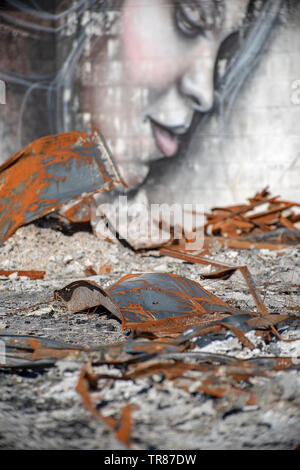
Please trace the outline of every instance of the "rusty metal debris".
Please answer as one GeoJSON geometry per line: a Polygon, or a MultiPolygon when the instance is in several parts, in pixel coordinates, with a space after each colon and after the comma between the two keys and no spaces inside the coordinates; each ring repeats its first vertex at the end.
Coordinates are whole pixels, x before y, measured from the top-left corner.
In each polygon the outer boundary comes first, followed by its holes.
{"type": "MultiPolygon", "coordinates": [[[[93,196],[97,193],[108,191],[117,186],[127,187],[122,179],[102,135],[96,129],[90,137],[83,132],[74,132],[44,137],[33,142],[10,158],[0,166],[0,245],[4,243],[17,228],[59,209],[62,222],[66,220],[68,224],[88,223],[92,221],[97,204],[93,196]]],[[[194,250],[194,239],[200,239],[199,232],[204,233],[203,251],[207,254],[217,244],[225,248],[248,249],[255,247],[259,249],[281,249],[300,243],[300,231],[297,225],[300,221],[300,213],[295,210],[300,207],[299,203],[282,200],[277,197],[272,197],[267,188],[249,199],[248,204],[244,204],[213,208],[211,213],[205,213],[206,221],[203,226],[195,227],[188,235],[182,227],[182,239],[174,238],[174,226],[166,227],[166,220],[152,221],[159,224],[159,236],[154,241],[148,233],[145,241],[139,240],[138,232],[134,231],[132,235],[124,238],[123,229],[119,234],[114,223],[120,227],[119,220],[113,221],[97,207],[102,216],[105,228],[111,230],[112,237],[105,236],[110,241],[117,240],[131,250],[152,249],[167,246],[171,248],[180,248],[186,251],[194,250]],[[161,231],[164,227],[164,237],[161,231]]],[[[137,226],[147,226],[146,222],[138,221],[137,226]]],[[[141,217],[147,218],[145,214],[142,212],[141,217]]]]}
{"type": "MultiPolygon", "coordinates": [[[[256,300],[259,312],[243,311],[231,306],[205,289],[197,282],[178,275],[167,273],[144,273],[124,276],[105,290],[95,282],[90,280],[81,280],[75,281],[61,289],[54,291],[54,299],[64,303],[69,313],[75,313],[98,307],[98,312],[110,313],[120,321],[124,330],[129,329],[133,331],[135,338],[157,339],[156,350],[159,345],[159,341],[162,337],[177,347],[196,337],[213,332],[220,332],[230,329],[246,347],[252,347],[251,342],[244,336],[245,332],[252,330],[266,330],[281,338],[275,327],[279,323],[293,318],[287,315],[269,314],[257,293],[254,283],[249,282],[251,295],[256,300]]],[[[241,267],[231,267],[226,269],[218,270],[214,276],[223,278],[227,277],[241,267]]],[[[41,344],[35,344],[34,352],[42,346],[55,347],[42,340],[41,344]]],[[[32,337],[24,338],[21,344],[23,348],[24,342],[32,348],[32,337]]],[[[61,344],[54,348],[65,349],[61,344]]],[[[136,349],[136,342],[129,347],[136,349]]],[[[18,344],[14,342],[8,345],[18,344]]]]}
{"type": "Polygon", "coordinates": [[[98,274],[111,274],[112,266],[110,265],[103,265],[99,267],[98,274]]]}
{"type": "Polygon", "coordinates": [[[85,406],[96,418],[104,422],[108,427],[110,429],[115,432],[117,438],[128,447],[132,446],[130,437],[132,426],[132,412],[136,407],[136,405],[130,404],[125,405],[122,410],[121,415],[119,420],[112,417],[103,416],[93,405],[89,391],[97,388],[97,376],[91,371],[91,367],[83,366],[76,386],[76,390],[80,395],[85,406]]]}
{"type": "Polygon", "coordinates": [[[85,268],[85,275],[88,277],[97,275],[97,274],[101,275],[106,274],[111,274],[112,266],[110,265],[101,265],[98,270],[98,273],[96,271],[92,265],[90,265],[85,268]]]}
{"type": "Polygon", "coordinates": [[[39,279],[43,279],[45,275],[45,271],[33,270],[0,270],[0,276],[4,276],[8,278],[10,276],[15,273],[17,276],[21,276],[26,277],[32,280],[39,279]]]}
{"type": "MultiPolygon", "coordinates": [[[[282,200],[271,195],[267,187],[248,200],[247,204],[234,205],[226,207],[217,207],[212,209],[210,213],[205,213],[205,219],[204,224],[197,226],[188,231],[182,226],[172,226],[168,212],[165,218],[162,213],[158,218],[152,217],[150,206],[140,204],[144,209],[131,220],[129,216],[131,230],[127,230],[127,220],[123,227],[121,221],[113,214],[105,213],[97,209],[102,215],[102,224],[98,227],[92,216],[92,212],[89,207],[82,202],[70,208],[69,213],[65,212],[71,222],[75,222],[91,220],[95,234],[111,242],[120,242],[135,252],[157,249],[165,246],[172,247],[179,247],[187,251],[195,251],[195,241],[204,241],[202,250],[207,254],[217,246],[226,248],[241,249],[248,249],[255,248],[259,249],[280,250],[300,243],[300,230],[299,226],[300,218],[299,203],[282,200]],[[149,234],[149,228],[152,224],[158,228],[149,234]]],[[[197,213],[192,211],[187,211],[191,217],[197,213]]]]}
{"type": "MultiPolygon", "coordinates": [[[[267,310],[247,266],[231,266],[206,258],[215,243],[230,248],[255,248],[280,249],[300,243],[299,216],[295,211],[300,205],[274,197],[266,189],[249,199],[248,204],[212,209],[212,214],[206,214],[206,223],[180,241],[172,239],[162,245],[149,243],[144,246],[159,248],[161,254],[191,262],[215,267],[214,272],[199,275],[199,280],[216,280],[225,281],[238,271],[242,274],[256,305],[257,312],[245,311],[235,308],[204,288],[200,283],[182,276],[167,273],[128,274],[105,289],[92,280],[77,280],[54,292],[54,299],[64,304],[70,314],[86,311],[109,313],[121,322],[123,330],[129,330],[129,335],[124,341],[94,346],[64,343],[36,336],[15,335],[0,329],[0,340],[5,346],[5,361],[0,357],[0,370],[51,367],[60,359],[74,360],[83,364],[76,387],[83,403],[93,416],[102,421],[126,447],[131,447],[135,405],[128,403],[121,409],[118,418],[103,415],[95,406],[92,394],[109,381],[132,381],[143,378],[153,379],[157,375],[192,394],[201,393],[217,398],[228,396],[238,398],[243,405],[257,405],[258,401],[249,379],[258,376],[266,377],[276,371],[300,367],[299,361],[291,357],[257,357],[253,359],[240,359],[226,355],[205,353],[195,348],[204,335],[208,340],[230,331],[245,348],[252,350],[256,347],[247,334],[252,331],[266,341],[276,338],[281,341],[295,341],[299,338],[285,340],[277,330],[278,325],[298,321],[300,317],[278,314],[270,314],[267,310]],[[197,230],[204,230],[204,245],[200,252],[190,252],[189,247],[197,230]],[[96,374],[92,368],[103,364],[118,367],[119,375],[96,374]]],[[[112,190],[117,185],[124,185],[102,136],[96,131],[89,137],[83,133],[75,132],[42,138],[32,143],[6,161],[0,168],[0,245],[4,243],[18,227],[59,209],[62,216],[72,223],[91,222],[94,193],[112,190]]],[[[0,276],[26,276],[31,279],[43,279],[45,271],[1,270],[0,276]]],[[[111,274],[111,264],[98,267],[98,274],[111,274]]],[[[91,265],[84,270],[87,277],[97,275],[97,269],[91,265]]],[[[136,248],[131,239],[124,242],[131,250],[136,248]]]]}
{"type": "Polygon", "coordinates": [[[8,239],[17,228],[62,207],[66,203],[84,195],[89,204],[89,196],[98,192],[109,191],[117,185],[125,185],[120,176],[102,136],[96,131],[89,137],[83,132],[72,132],[40,138],[18,152],[0,166],[0,246],[8,239]]]}
{"type": "Polygon", "coordinates": [[[184,351],[187,347],[187,342],[184,337],[176,343],[160,341],[151,341],[147,339],[131,338],[123,342],[90,347],[76,344],[72,345],[35,336],[26,336],[9,334],[0,329],[0,335],[1,341],[6,345],[6,353],[5,362],[0,364],[0,369],[45,367],[54,365],[57,360],[65,358],[82,362],[86,362],[90,361],[94,364],[125,364],[146,359],[154,355],[176,353],[184,351]]]}
{"type": "Polygon", "coordinates": [[[257,290],[253,279],[246,265],[242,266],[230,266],[207,259],[202,256],[208,253],[202,251],[198,254],[194,254],[188,253],[184,250],[177,246],[170,246],[172,247],[161,248],[159,253],[180,259],[190,262],[205,265],[211,265],[220,269],[210,274],[201,275],[202,278],[213,279],[227,279],[235,272],[239,270],[243,276],[258,309],[261,314],[267,314],[266,308],[257,290]]]}
{"type": "Polygon", "coordinates": [[[85,275],[88,277],[93,276],[97,274],[92,265],[90,265],[86,267],[84,273],[85,271],[85,275]]]}
{"type": "MultiPolygon", "coordinates": [[[[233,399],[238,399],[239,406],[248,405],[259,405],[259,399],[254,392],[249,379],[256,377],[267,377],[270,372],[289,369],[293,367],[300,368],[293,363],[293,358],[268,358],[260,357],[248,360],[240,359],[219,354],[199,353],[179,353],[173,354],[171,353],[148,359],[148,361],[129,363],[121,376],[106,374],[95,374],[90,365],[88,370],[84,367],[80,375],[76,389],[80,394],[84,404],[94,416],[106,423],[110,429],[115,430],[117,421],[115,418],[104,418],[92,403],[92,393],[104,387],[107,382],[118,381],[132,381],[143,378],[153,379],[158,376],[163,380],[168,380],[173,382],[175,386],[183,389],[191,394],[200,393],[217,398],[229,396],[233,399]]],[[[130,436],[132,425],[132,413],[134,405],[128,403],[122,411],[119,428],[116,436],[129,447],[131,444],[130,436]]]]}
{"type": "MultiPolygon", "coordinates": [[[[258,357],[254,359],[241,359],[220,354],[218,355],[210,353],[177,353],[175,354],[161,355],[160,360],[156,358],[150,359],[146,362],[132,363],[128,365],[126,372],[119,376],[105,374],[93,375],[93,381],[94,387],[98,380],[104,379],[119,380],[132,380],[147,377],[151,377],[156,374],[161,374],[166,378],[171,380],[180,378],[184,375],[188,379],[188,371],[194,371],[209,372],[211,383],[217,385],[216,381],[212,379],[213,373],[215,377],[223,375],[217,372],[221,367],[224,375],[233,377],[235,381],[246,380],[250,377],[256,375],[264,375],[269,371],[277,371],[287,369],[294,365],[291,357],[280,358],[272,357],[273,358],[258,357]]],[[[206,389],[204,393],[211,394],[215,396],[221,396],[226,393],[223,391],[221,395],[216,393],[211,385],[210,391],[206,389]]],[[[188,380],[192,381],[194,377],[190,376],[188,380]]],[[[208,383],[208,379],[206,376],[204,382],[208,383]]]]}
{"type": "MultiPolygon", "coordinates": [[[[192,352],[195,345],[194,339],[208,332],[205,325],[185,330],[182,334],[172,338],[165,337],[151,339],[142,337],[143,333],[136,330],[134,336],[130,336],[126,341],[90,347],[81,345],[64,343],[36,336],[26,336],[10,334],[0,329],[0,340],[6,344],[6,361],[0,365],[0,369],[46,367],[54,365],[57,360],[65,358],[98,365],[102,364],[121,365],[139,364],[154,359],[158,361],[165,359],[193,359],[218,362],[216,363],[229,364],[238,359],[225,355],[196,352],[192,352]]],[[[263,367],[278,370],[295,366],[299,368],[299,364],[291,357],[263,357],[245,361],[252,363],[256,361],[263,367]]],[[[266,329],[269,325],[259,326],[251,326],[246,319],[231,317],[231,323],[236,324],[241,328],[245,327],[247,332],[254,328],[266,329]]],[[[213,321],[211,326],[228,325],[230,321],[224,322],[213,321]]],[[[223,330],[211,328],[209,332],[219,332],[223,330]]],[[[278,323],[284,320],[283,316],[273,323],[278,323]]]]}
{"type": "MultiPolygon", "coordinates": [[[[248,199],[248,204],[233,205],[228,207],[217,207],[212,209],[210,213],[205,213],[206,221],[204,226],[195,228],[193,235],[199,230],[204,230],[204,241],[203,250],[208,252],[217,244],[226,248],[245,249],[249,249],[253,248],[275,250],[283,249],[292,245],[296,245],[300,243],[300,230],[297,225],[300,221],[300,213],[295,210],[300,207],[300,203],[282,200],[280,198],[271,196],[267,187],[253,197],[248,199]]],[[[189,240],[185,239],[183,241],[175,241],[175,245],[181,245],[187,252],[189,249],[189,240]]]]}
{"type": "MultiPolygon", "coordinates": [[[[46,338],[8,334],[5,330],[0,330],[0,337],[6,348],[5,361],[0,367],[5,368],[22,368],[43,367],[53,365],[57,359],[65,357],[68,354],[75,348],[72,345],[50,340],[46,338]]],[[[81,350],[79,345],[75,350],[81,350]]]]}
{"type": "Polygon", "coordinates": [[[72,313],[98,306],[103,306],[120,320],[124,329],[134,327],[136,323],[145,322],[150,322],[188,316],[194,318],[202,314],[236,314],[241,312],[231,307],[220,299],[207,291],[198,283],[178,275],[166,273],[145,273],[125,276],[105,291],[93,281],[76,281],[60,290],[55,291],[55,299],[62,299],[67,306],[68,311],[72,313]]]}
{"type": "Polygon", "coordinates": [[[25,359],[53,359],[81,353],[79,357],[86,357],[86,354],[93,353],[94,359],[117,362],[132,361],[132,355],[142,357],[155,354],[180,352],[194,347],[194,340],[204,335],[232,331],[246,348],[254,349],[253,343],[244,335],[251,330],[256,330],[265,336],[272,334],[282,339],[275,327],[279,323],[295,319],[287,315],[247,312],[232,307],[203,288],[199,283],[177,275],[165,273],[145,273],[125,276],[106,290],[93,281],[83,280],[75,281],[61,289],[54,292],[54,298],[63,302],[71,314],[96,307],[100,307],[114,316],[122,323],[123,330],[130,329],[133,333],[131,339],[123,343],[95,348],[78,347],[31,337],[10,336],[2,332],[3,341],[15,352],[26,351],[25,359]]]}
{"type": "MultiPolygon", "coordinates": [[[[256,347],[249,332],[253,331],[265,341],[271,341],[274,337],[281,341],[295,341],[299,338],[285,340],[277,330],[279,325],[298,321],[299,317],[288,315],[269,313],[266,308],[247,266],[231,266],[208,259],[213,240],[223,239],[223,247],[237,242],[246,247],[266,248],[271,243],[273,248],[284,248],[298,240],[298,230],[295,225],[300,218],[290,210],[293,204],[272,197],[265,191],[251,199],[248,205],[213,210],[213,214],[205,226],[205,244],[200,252],[189,252],[189,240],[173,242],[160,248],[160,253],[194,263],[213,266],[215,271],[199,275],[199,280],[214,280],[225,281],[238,271],[242,274],[256,305],[257,312],[245,311],[235,308],[207,290],[200,283],[182,276],[168,273],[148,273],[127,275],[105,289],[93,280],[84,279],[75,281],[54,292],[54,300],[61,302],[70,314],[86,311],[99,314],[104,313],[114,316],[130,334],[125,341],[94,346],[65,343],[35,336],[12,335],[0,329],[0,341],[5,344],[5,363],[0,363],[0,369],[44,368],[54,366],[59,359],[71,360],[84,364],[78,378],[76,389],[84,405],[94,417],[104,423],[125,446],[129,447],[133,444],[134,416],[135,405],[128,403],[119,411],[117,417],[103,415],[95,405],[93,394],[108,383],[116,381],[133,381],[146,378],[152,380],[158,376],[191,394],[200,393],[218,399],[229,396],[243,405],[254,406],[260,404],[251,384],[251,377],[270,377],[274,371],[300,369],[299,361],[291,357],[257,357],[253,359],[240,359],[226,355],[200,352],[196,347],[203,337],[213,340],[215,336],[230,331],[239,341],[243,347],[252,350],[256,347]],[[95,374],[94,369],[98,364],[118,368],[119,374],[95,374]],[[269,208],[261,213],[248,214],[265,204],[269,203],[269,208]],[[282,227],[286,238],[278,240],[275,235],[282,227]],[[253,240],[265,236],[269,237],[267,243],[253,240]]],[[[63,213],[71,223],[90,219],[91,196],[63,207],[63,213]]],[[[34,206],[33,214],[42,214],[48,206],[35,190],[39,207],[34,206]]],[[[120,181],[110,174],[100,190],[108,190],[120,181]]],[[[97,270],[91,265],[85,268],[85,276],[93,276],[97,274],[97,270]]],[[[111,265],[103,265],[98,270],[99,274],[111,274],[111,265]]],[[[63,198],[49,209],[61,207],[63,198]]],[[[31,212],[32,200],[26,210],[31,212]]],[[[17,271],[18,275],[24,275],[25,271],[17,271]]],[[[70,157],[67,147],[66,160],[70,157]]],[[[8,228],[4,238],[10,233],[8,228]]]]}
{"type": "MultiPolygon", "coordinates": [[[[0,336],[6,347],[6,362],[0,365],[0,369],[43,368],[52,366],[60,359],[74,360],[84,364],[81,370],[76,387],[84,405],[94,417],[103,422],[125,446],[130,447],[132,443],[132,431],[134,427],[134,405],[128,402],[120,411],[119,418],[103,415],[94,404],[93,393],[112,381],[132,381],[143,378],[153,379],[158,376],[191,394],[200,393],[216,398],[229,396],[243,405],[258,405],[258,399],[253,390],[250,378],[259,376],[266,377],[276,371],[300,367],[299,362],[292,357],[258,357],[251,359],[241,359],[221,354],[212,354],[195,350],[197,340],[205,335],[223,333],[229,330],[236,336],[245,348],[253,349],[254,345],[246,335],[251,329],[265,336],[273,334],[282,340],[275,327],[282,322],[299,320],[299,318],[286,315],[246,312],[234,308],[203,288],[199,283],[177,275],[165,273],[145,273],[125,276],[105,290],[94,281],[86,280],[76,281],[54,292],[55,299],[64,303],[71,314],[98,306],[120,319],[123,329],[131,329],[130,337],[121,342],[94,346],[70,344],[33,336],[12,335],[2,330],[0,336]],[[95,374],[92,368],[102,364],[119,367],[119,375],[95,374]]],[[[230,268],[216,270],[214,276],[221,279],[228,278],[237,268],[230,268]]]]}
{"type": "MultiPolygon", "coordinates": [[[[262,325],[251,323],[252,317],[245,315],[244,319],[242,315],[229,317],[220,321],[212,321],[186,330],[181,334],[177,334],[170,337],[167,330],[162,338],[158,338],[153,335],[151,339],[142,336],[148,336],[143,328],[134,330],[134,335],[122,342],[90,347],[80,345],[64,343],[34,336],[11,335],[0,329],[0,340],[6,344],[6,362],[0,365],[1,369],[12,368],[23,368],[46,367],[54,365],[57,360],[65,358],[82,362],[90,362],[94,364],[110,364],[114,365],[121,364],[126,365],[144,362],[156,357],[158,361],[163,358],[190,358],[194,357],[210,359],[219,362],[221,356],[223,362],[233,362],[228,356],[216,355],[208,355],[204,353],[190,353],[195,346],[194,340],[205,334],[224,332],[227,328],[236,327],[239,339],[244,337],[243,332],[258,329],[264,330],[287,319],[286,315],[279,318],[270,318],[268,322],[262,325]]],[[[272,358],[261,358],[261,365],[270,364],[271,369],[282,364],[286,367],[291,367],[298,364],[291,358],[272,358]]],[[[245,347],[251,347],[251,342],[246,338],[245,347]]]]}

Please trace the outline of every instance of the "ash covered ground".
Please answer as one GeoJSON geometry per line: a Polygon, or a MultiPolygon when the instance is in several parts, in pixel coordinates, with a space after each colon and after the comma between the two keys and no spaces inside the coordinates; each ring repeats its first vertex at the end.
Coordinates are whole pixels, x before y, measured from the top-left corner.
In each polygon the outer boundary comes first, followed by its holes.
{"type": "MultiPolygon", "coordinates": [[[[126,403],[135,405],[132,415],[133,423],[131,435],[132,449],[294,449],[300,444],[300,341],[284,342],[273,336],[271,341],[265,342],[252,331],[246,335],[257,347],[253,350],[245,349],[231,331],[224,334],[201,337],[193,351],[216,353],[243,358],[270,356],[294,358],[295,367],[285,371],[269,372],[264,376],[253,377],[245,381],[245,388],[249,386],[257,398],[256,405],[245,404],[242,398],[229,394],[219,397],[184,389],[159,375],[127,381],[99,381],[97,392],[93,393],[93,403],[104,416],[118,417],[126,403]]],[[[211,267],[193,264],[159,255],[157,251],[136,254],[122,246],[106,242],[87,232],[78,232],[70,236],[54,230],[31,224],[19,229],[0,250],[0,269],[46,270],[45,279],[32,280],[14,275],[0,278],[0,329],[15,334],[40,336],[75,344],[96,345],[126,340],[127,336],[118,321],[107,314],[70,314],[56,303],[42,304],[53,297],[53,291],[77,279],[86,279],[85,268],[92,265],[97,273],[101,266],[111,266],[111,274],[98,275],[91,278],[105,288],[126,274],[149,272],[168,272],[184,276],[201,283],[208,290],[233,306],[242,310],[255,311],[256,307],[242,276],[237,272],[228,281],[200,281],[200,274],[211,272],[211,267]],[[29,307],[40,302],[39,307],[29,307]]],[[[54,367],[37,370],[10,370],[0,372],[0,449],[126,449],[112,431],[85,408],[75,388],[82,364],[68,360],[59,360],[54,367]]],[[[247,265],[270,313],[299,315],[300,248],[294,247],[280,252],[264,250],[233,250],[215,249],[210,259],[234,265],[247,265]]],[[[284,339],[300,337],[299,328],[294,324],[278,329],[284,339]]],[[[111,374],[120,372],[109,366],[94,366],[94,372],[111,374]]]]}

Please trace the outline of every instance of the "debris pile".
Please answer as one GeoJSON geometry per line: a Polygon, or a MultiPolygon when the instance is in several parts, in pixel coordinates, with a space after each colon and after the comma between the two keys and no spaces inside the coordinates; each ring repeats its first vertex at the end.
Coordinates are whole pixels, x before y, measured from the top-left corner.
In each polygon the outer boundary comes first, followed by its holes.
{"type": "MultiPolygon", "coordinates": [[[[288,246],[300,244],[300,230],[298,226],[300,221],[300,204],[295,202],[285,201],[271,195],[267,188],[249,199],[249,203],[224,207],[213,208],[211,213],[205,213],[206,221],[204,226],[195,228],[195,232],[202,229],[204,233],[204,239],[203,250],[208,251],[217,244],[225,248],[248,249],[254,248],[261,249],[277,250],[286,248],[288,246]]],[[[185,250],[189,251],[189,239],[172,242],[176,245],[184,246],[185,250]]]]}
{"type": "MultiPolygon", "coordinates": [[[[250,284],[259,312],[249,312],[234,308],[202,287],[199,283],[177,275],[166,273],[145,273],[125,276],[105,290],[94,281],[86,280],[75,281],[54,292],[54,299],[62,303],[70,314],[84,311],[110,314],[121,322],[123,330],[130,330],[130,335],[126,341],[98,346],[72,345],[34,336],[11,335],[2,330],[0,334],[1,341],[6,344],[6,357],[1,369],[42,368],[53,366],[60,359],[72,360],[85,364],[82,368],[76,388],[88,410],[116,433],[117,438],[127,446],[131,446],[132,413],[135,408],[131,403],[125,406],[119,420],[103,416],[93,404],[90,392],[97,389],[99,379],[125,381],[160,375],[163,380],[171,380],[177,386],[191,393],[202,393],[215,397],[222,397],[228,394],[241,400],[246,405],[257,405],[257,399],[249,384],[245,387],[248,377],[267,376],[269,372],[299,368],[298,362],[292,357],[267,357],[244,360],[220,354],[209,354],[195,351],[198,339],[204,336],[211,336],[229,331],[236,336],[244,347],[253,350],[255,346],[246,334],[253,330],[266,341],[270,341],[272,335],[283,341],[297,341],[283,339],[275,327],[280,324],[300,321],[297,316],[268,314],[254,284],[250,284]],[[91,368],[102,364],[122,368],[122,375],[96,375],[91,368]]],[[[217,271],[214,277],[222,279],[230,277],[236,269],[232,267],[225,270],[217,271]]]]}

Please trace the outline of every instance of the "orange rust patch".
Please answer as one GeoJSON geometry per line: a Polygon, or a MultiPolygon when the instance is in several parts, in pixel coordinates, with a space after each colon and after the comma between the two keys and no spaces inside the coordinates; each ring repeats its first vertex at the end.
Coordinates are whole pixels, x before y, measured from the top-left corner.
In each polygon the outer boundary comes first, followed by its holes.
{"type": "Polygon", "coordinates": [[[39,279],[43,279],[45,275],[45,271],[29,270],[0,270],[0,276],[8,276],[14,273],[17,273],[19,277],[20,276],[25,276],[32,280],[39,279]]]}
{"type": "MultiPolygon", "coordinates": [[[[122,183],[117,178],[117,170],[113,168],[113,164],[110,160],[110,169],[115,170],[113,179],[110,175],[104,162],[109,160],[108,154],[103,155],[107,148],[102,141],[101,153],[94,141],[95,136],[88,137],[84,132],[73,132],[43,137],[33,142],[10,158],[0,166],[0,227],[2,234],[2,243],[19,227],[33,220],[61,207],[68,199],[76,200],[81,196],[80,191],[76,192],[76,187],[69,187],[66,181],[67,175],[74,165],[79,170],[91,167],[91,172],[96,164],[99,175],[99,188],[89,189],[91,193],[107,191],[113,188],[116,183],[122,183]],[[65,195],[57,186],[57,196],[51,192],[51,200],[43,199],[42,195],[52,186],[54,181],[61,186],[65,183],[66,187],[65,195]],[[34,212],[38,212],[35,218],[34,212]],[[72,195],[68,196],[71,191],[72,195]]],[[[97,138],[101,140],[98,134],[97,138]]]]}
{"type": "Polygon", "coordinates": [[[98,273],[99,274],[111,274],[112,266],[110,265],[102,265],[104,266],[100,266],[98,273]]]}
{"type": "Polygon", "coordinates": [[[132,414],[133,410],[137,409],[137,405],[131,404],[126,404],[122,410],[119,428],[116,434],[116,437],[128,447],[132,446],[131,445],[131,440],[130,438],[133,425],[132,414]]]}

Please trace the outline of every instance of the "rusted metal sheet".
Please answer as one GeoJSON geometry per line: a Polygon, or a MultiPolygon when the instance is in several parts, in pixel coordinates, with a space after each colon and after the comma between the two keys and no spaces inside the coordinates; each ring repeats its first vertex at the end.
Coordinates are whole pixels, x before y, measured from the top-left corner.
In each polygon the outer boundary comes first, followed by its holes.
{"type": "MultiPolygon", "coordinates": [[[[133,329],[136,335],[148,337],[152,338],[157,337],[157,338],[164,337],[172,337],[176,338],[180,335],[184,334],[185,331],[193,328],[193,327],[202,325],[207,326],[216,321],[220,321],[228,316],[228,313],[212,313],[208,314],[200,313],[184,315],[158,320],[126,323],[127,327],[133,329]]],[[[187,337],[183,337],[183,341],[185,341],[187,337]]]]}
{"type": "Polygon", "coordinates": [[[261,297],[257,291],[254,281],[249,271],[247,266],[229,266],[224,264],[218,263],[209,259],[204,258],[202,252],[199,254],[192,254],[181,249],[177,246],[172,246],[160,249],[160,253],[169,256],[184,260],[190,262],[198,264],[207,265],[211,265],[221,269],[215,272],[208,275],[201,275],[202,278],[221,278],[225,279],[231,276],[235,271],[239,270],[243,276],[258,309],[261,314],[266,314],[268,313],[266,308],[261,297]]]}
{"type": "Polygon", "coordinates": [[[238,311],[231,307],[220,299],[203,288],[199,283],[178,275],[166,273],[145,273],[128,275],[122,278],[116,283],[107,289],[107,291],[119,307],[124,319],[125,327],[130,323],[145,321],[159,320],[186,315],[197,314],[222,312],[223,313],[233,314],[238,311]]]}
{"type": "Polygon", "coordinates": [[[73,313],[99,306],[106,308],[106,309],[120,320],[123,318],[119,307],[114,301],[114,299],[110,296],[108,292],[101,288],[98,284],[93,281],[81,280],[73,282],[62,289],[54,291],[54,300],[62,300],[66,305],[70,313],[73,313]]]}
{"type": "Polygon", "coordinates": [[[292,339],[283,339],[277,331],[275,326],[282,322],[289,320],[295,321],[298,318],[289,316],[276,314],[266,315],[262,317],[247,313],[240,313],[242,314],[228,315],[224,318],[203,322],[183,332],[183,334],[175,339],[175,343],[180,344],[210,333],[222,333],[229,330],[235,335],[246,348],[253,349],[255,347],[244,334],[252,330],[263,331],[269,336],[270,331],[282,341],[287,342],[297,341],[300,338],[292,339]]]}
{"type": "Polygon", "coordinates": [[[146,359],[154,355],[179,353],[187,349],[188,345],[186,341],[179,344],[157,340],[152,341],[142,338],[135,339],[131,338],[125,341],[111,344],[106,344],[92,347],[73,344],[69,344],[51,340],[42,337],[10,334],[0,329],[0,339],[5,346],[5,357],[0,356],[0,369],[15,368],[40,367],[54,365],[57,360],[66,359],[79,361],[84,363],[89,361],[95,364],[124,364],[146,359]]]}
{"type": "MultiPolygon", "coordinates": [[[[44,347],[58,349],[74,349],[73,346],[66,343],[55,341],[45,338],[37,338],[33,336],[25,335],[17,335],[8,333],[4,330],[0,330],[0,336],[1,340],[5,343],[7,347],[12,347],[15,351],[16,349],[32,351],[38,348],[44,347]]],[[[74,348],[78,350],[78,347],[74,348]]]]}
{"type": "Polygon", "coordinates": [[[42,367],[50,366],[55,364],[56,360],[64,358],[68,356],[72,353],[74,354],[85,350],[80,346],[73,346],[69,344],[55,341],[45,338],[31,336],[10,334],[4,330],[0,330],[0,339],[3,344],[5,344],[5,361],[2,363],[0,358],[0,368],[19,368],[42,367]]]}
{"type": "Polygon", "coordinates": [[[98,306],[103,306],[122,321],[123,328],[132,328],[136,323],[163,320],[168,320],[178,317],[185,317],[184,324],[187,316],[191,323],[197,319],[199,315],[221,313],[229,315],[240,313],[240,311],[231,307],[216,296],[207,291],[198,283],[178,275],[166,273],[145,273],[125,276],[104,291],[99,285],[92,281],[76,281],[60,290],[55,291],[55,298],[63,300],[66,304],[69,312],[76,312],[98,306]]]}
{"type": "Polygon", "coordinates": [[[103,138],[96,130],[90,137],[83,132],[72,132],[44,137],[33,142],[8,159],[0,168],[0,245],[11,236],[17,228],[61,207],[67,202],[82,196],[110,190],[120,183],[124,185],[103,138]]]}
{"type": "MultiPolygon", "coordinates": [[[[55,292],[55,299],[61,299],[66,305],[69,312],[73,313],[99,306],[103,307],[120,320],[124,329],[130,329],[135,332],[135,336],[153,339],[168,338],[176,338],[174,345],[181,345],[197,337],[212,333],[220,333],[230,330],[246,348],[254,349],[254,345],[243,334],[251,330],[267,330],[282,339],[275,328],[275,325],[290,318],[284,315],[269,315],[256,291],[251,275],[244,266],[225,270],[217,271],[217,276],[226,277],[235,270],[240,269],[248,283],[252,296],[260,309],[260,313],[246,312],[233,308],[219,298],[203,288],[199,283],[174,274],[164,273],[150,273],[127,275],[105,290],[93,281],[76,281],[55,292]]],[[[140,353],[144,351],[144,347],[136,343],[128,346],[125,352],[140,353]]],[[[158,353],[165,344],[161,345],[157,341],[152,349],[152,353],[158,353]]],[[[146,348],[149,353],[149,343],[146,348]]]]}

